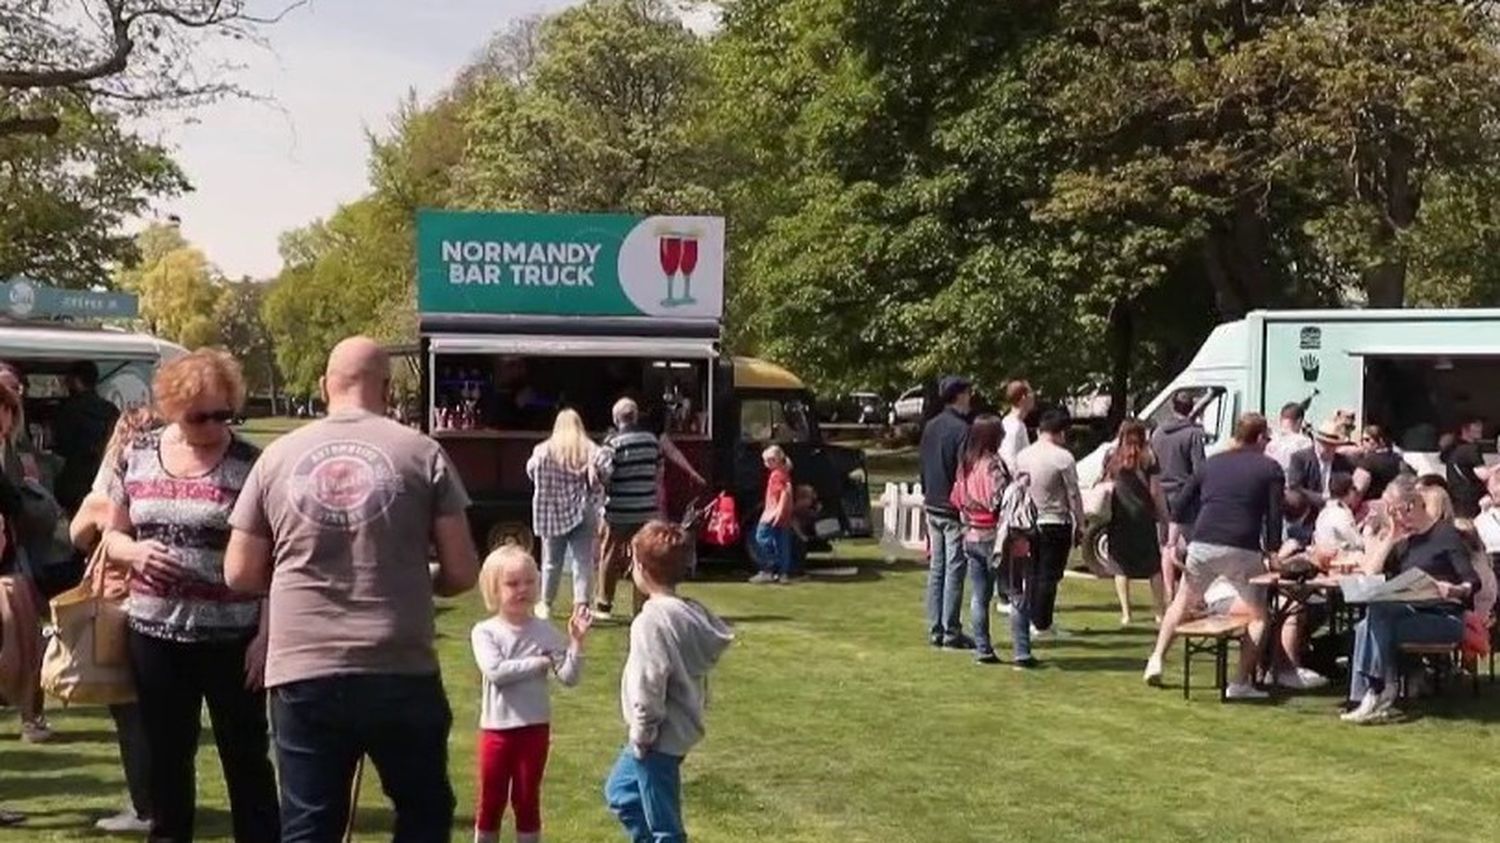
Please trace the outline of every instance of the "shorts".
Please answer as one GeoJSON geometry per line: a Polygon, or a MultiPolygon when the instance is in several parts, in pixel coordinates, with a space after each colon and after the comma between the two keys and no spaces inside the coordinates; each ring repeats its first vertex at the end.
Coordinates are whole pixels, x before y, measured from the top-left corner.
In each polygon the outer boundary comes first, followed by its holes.
{"type": "Polygon", "coordinates": [[[1248,580],[1267,572],[1262,552],[1195,541],[1188,546],[1185,579],[1198,594],[1203,594],[1216,578],[1223,577],[1233,587],[1241,600],[1252,605],[1263,605],[1265,591],[1251,585],[1248,580]]]}

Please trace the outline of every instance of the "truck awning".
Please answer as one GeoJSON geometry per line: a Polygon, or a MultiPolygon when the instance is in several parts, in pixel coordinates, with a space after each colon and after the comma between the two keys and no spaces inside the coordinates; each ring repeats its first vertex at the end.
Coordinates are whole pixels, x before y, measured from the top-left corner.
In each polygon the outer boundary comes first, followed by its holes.
{"type": "Polygon", "coordinates": [[[1414,346],[1385,346],[1354,348],[1347,351],[1350,356],[1361,357],[1418,358],[1453,358],[1500,357],[1500,344],[1492,347],[1414,346]]]}
{"type": "Polygon", "coordinates": [[[667,359],[712,359],[718,356],[717,342],[701,339],[662,337],[605,337],[526,335],[482,335],[435,335],[429,338],[431,352],[446,354],[480,354],[577,357],[651,357],[667,359]]]}

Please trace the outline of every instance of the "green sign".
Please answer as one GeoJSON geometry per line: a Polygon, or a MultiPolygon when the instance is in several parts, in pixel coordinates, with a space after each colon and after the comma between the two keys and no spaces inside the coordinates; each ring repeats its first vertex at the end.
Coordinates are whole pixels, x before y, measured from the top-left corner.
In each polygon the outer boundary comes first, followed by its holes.
{"type": "Polygon", "coordinates": [[[135,295],[121,293],[59,289],[25,277],[16,277],[0,283],[0,304],[8,315],[18,319],[132,319],[138,316],[138,301],[135,295]]]}
{"type": "Polygon", "coordinates": [[[718,321],[723,314],[724,220],[718,217],[449,212],[420,211],[417,220],[418,307],[422,313],[608,316],[654,316],[718,321]]]}

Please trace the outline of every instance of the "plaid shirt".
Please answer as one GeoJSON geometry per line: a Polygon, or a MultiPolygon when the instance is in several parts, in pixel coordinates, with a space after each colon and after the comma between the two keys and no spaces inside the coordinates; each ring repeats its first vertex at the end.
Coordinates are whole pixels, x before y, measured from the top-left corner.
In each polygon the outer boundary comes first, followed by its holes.
{"type": "Polygon", "coordinates": [[[604,449],[596,449],[588,466],[582,470],[570,469],[554,458],[544,442],[536,446],[526,465],[526,470],[534,485],[533,506],[533,527],[537,535],[544,538],[566,535],[589,518],[593,518],[600,504],[600,494],[609,472],[608,452],[604,449]]]}

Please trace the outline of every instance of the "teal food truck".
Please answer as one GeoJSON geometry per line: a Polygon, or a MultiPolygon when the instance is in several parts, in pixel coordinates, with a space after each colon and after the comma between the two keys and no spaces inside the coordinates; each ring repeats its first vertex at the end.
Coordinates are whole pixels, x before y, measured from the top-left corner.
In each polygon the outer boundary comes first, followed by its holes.
{"type": "Polygon", "coordinates": [[[613,402],[624,396],[636,399],[650,428],[662,436],[678,458],[666,460],[664,482],[667,512],[679,518],[692,499],[702,503],[719,490],[731,492],[745,521],[758,517],[763,476],[758,450],[773,441],[784,445],[795,461],[794,482],[809,494],[801,513],[809,546],[815,549],[836,537],[869,534],[869,498],[862,453],[823,443],[810,409],[813,395],[791,374],[761,361],[725,358],[720,349],[724,295],[724,220],[712,217],[447,212],[421,211],[417,220],[419,346],[410,350],[420,382],[420,425],[443,445],[476,502],[471,514],[481,546],[492,547],[508,540],[531,545],[531,484],[525,473],[526,460],[564,406],[578,411],[596,439],[609,429],[613,402]]]}
{"type": "MultiPolygon", "coordinates": [[[[1439,435],[1467,416],[1487,419],[1491,436],[1500,419],[1500,309],[1255,311],[1241,320],[1220,325],[1210,335],[1187,368],[1140,411],[1139,417],[1155,425],[1171,417],[1171,395],[1185,389],[1197,395],[1196,416],[1206,430],[1210,451],[1226,447],[1236,416],[1248,411],[1262,412],[1274,421],[1282,406],[1295,401],[1307,403],[1306,419],[1313,425],[1341,410],[1352,410],[1359,425],[1376,423],[1388,430],[1405,459],[1419,473],[1440,473],[1437,457],[1439,435]]],[[[1087,488],[1101,476],[1107,443],[1079,463],[1080,480],[1087,488]]]]}

